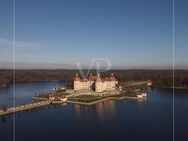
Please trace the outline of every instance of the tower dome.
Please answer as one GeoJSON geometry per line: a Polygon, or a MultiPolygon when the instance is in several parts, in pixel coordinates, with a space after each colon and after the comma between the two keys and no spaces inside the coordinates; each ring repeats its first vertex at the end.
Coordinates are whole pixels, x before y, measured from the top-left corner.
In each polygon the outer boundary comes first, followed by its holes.
{"type": "Polygon", "coordinates": [[[117,79],[115,78],[113,72],[110,77],[111,80],[114,81],[117,79]]]}
{"type": "Polygon", "coordinates": [[[94,77],[92,73],[91,72],[88,78],[89,81],[94,81],[95,79],[95,75],[94,77]]]}
{"type": "Polygon", "coordinates": [[[102,80],[100,76],[100,74],[97,74],[96,82],[102,82],[102,80]]]}
{"type": "Polygon", "coordinates": [[[74,81],[80,81],[81,80],[79,76],[78,75],[77,73],[74,79],[74,81]]]}

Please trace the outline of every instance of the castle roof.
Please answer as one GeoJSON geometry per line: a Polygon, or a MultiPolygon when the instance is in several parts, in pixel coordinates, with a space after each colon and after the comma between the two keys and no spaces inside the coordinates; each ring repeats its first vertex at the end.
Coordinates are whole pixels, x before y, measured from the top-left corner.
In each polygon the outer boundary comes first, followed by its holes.
{"type": "Polygon", "coordinates": [[[94,77],[92,73],[91,72],[88,78],[89,81],[95,81],[96,79],[95,75],[94,77]]]}
{"type": "Polygon", "coordinates": [[[106,81],[110,81],[112,80],[108,77],[107,77],[103,80],[106,81]]]}
{"type": "Polygon", "coordinates": [[[112,73],[110,77],[107,77],[103,79],[99,76],[101,75],[99,74],[96,76],[95,76],[91,73],[88,77],[87,79],[81,79],[77,73],[74,79],[74,81],[79,81],[83,82],[92,81],[100,82],[111,81],[118,81],[114,76],[112,73]]]}

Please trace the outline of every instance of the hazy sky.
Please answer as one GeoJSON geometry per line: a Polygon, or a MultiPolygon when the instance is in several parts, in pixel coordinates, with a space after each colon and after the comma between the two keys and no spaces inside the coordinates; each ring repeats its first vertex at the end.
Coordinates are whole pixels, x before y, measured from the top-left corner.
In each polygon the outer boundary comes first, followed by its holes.
{"type": "MultiPolygon", "coordinates": [[[[172,68],[172,53],[173,49],[172,30],[173,13],[172,4],[173,0],[16,0],[16,53],[16,68],[76,68],[75,62],[80,62],[81,66],[88,67],[93,58],[104,58],[111,62],[112,68],[172,68]]],[[[188,0],[175,0],[175,64],[180,68],[188,68],[188,27],[188,0]]],[[[13,0],[0,0],[0,68],[11,67],[13,58],[13,46],[12,42],[13,34],[13,0]]]]}

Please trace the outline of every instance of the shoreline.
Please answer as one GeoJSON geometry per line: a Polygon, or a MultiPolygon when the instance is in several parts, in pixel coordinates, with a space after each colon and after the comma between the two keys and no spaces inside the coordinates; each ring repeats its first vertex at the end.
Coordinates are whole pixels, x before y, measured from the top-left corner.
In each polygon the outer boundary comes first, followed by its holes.
{"type": "Polygon", "coordinates": [[[182,90],[188,90],[188,88],[186,87],[151,87],[154,88],[158,88],[169,89],[182,90]]]}
{"type": "MultiPolygon", "coordinates": [[[[69,83],[69,81],[57,80],[52,80],[48,81],[44,80],[36,80],[34,81],[30,81],[16,82],[15,84],[25,83],[36,82],[60,82],[69,83]]],[[[1,83],[0,88],[8,87],[14,83],[6,83],[8,84],[4,83],[6,84],[2,84],[1,83]]],[[[174,89],[181,90],[188,90],[188,87],[174,87],[174,89]]],[[[160,88],[169,89],[173,89],[173,87],[163,87],[153,86],[150,88],[160,88]]]]}
{"type": "MultiPolygon", "coordinates": [[[[58,82],[71,83],[69,81],[61,80],[49,80],[51,81],[43,80],[36,80],[34,81],[27,81],[15,82],[15,84],[26,83],[39,82],[58,82]]],[[[13,83],[4,83],[6,84],[2,84],[1,83],[0,88],[3,87],[7,87],[11,85],[13,85],[13,83]]]]}
{"type": "Polygon", "coordinates": [[[86,103],[88,102],[84,102],[74,101],[68,100],[64,103],[78,104],[83,105],[93,105],[97,103],[109,100],[118,100],[127,99],[125,98],[130,99],[142,99],[137,97],[121,96],[123,97],[109,97],[99,100],[92,102],[90,102],[86,103]]]}
{"type": "Polygon", "coordinates": [[[21,105],[19,105],[15,107],[11,107],[7,108],[4,112],[1,108],[0,113],[0,117],[3,116],[19,112],[26,111],[32,109],[40,108],[41,107],[52,104],[63,104],[61,103],[73,104],[86,105],[88,106],[96,104],[100,102],[106,101],[109,100],[118,100],[127,99],[125,98],[130,99],[140,99],[142,98],[134,97],[123,96],[121,97],[109,97],[102,99],[92,102],[88,103],[84,102],[73,101],[69,100],[65,101],[55,101],[49,102],[49,101],[45,99],[47,98],[32,97],[32,98],[40,100],[44,100],[44,101],[32,103],[21,105]]]}

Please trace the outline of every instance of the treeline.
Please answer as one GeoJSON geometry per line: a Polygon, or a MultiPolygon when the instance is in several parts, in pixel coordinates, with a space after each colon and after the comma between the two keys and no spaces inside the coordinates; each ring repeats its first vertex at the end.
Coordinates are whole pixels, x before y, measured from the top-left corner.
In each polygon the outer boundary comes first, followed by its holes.
{"type": "Polygon", "coordinates": [[[0,69],[0,86],[7,84],[5,85],[13,83],[13,70],[8,70],[0,69]]]}
{"type": "MultiPolygon", "coordinates": [[[[108,76],[112,73],[114,73],[120,82],[128,81],[133,80],[147,80],[149,79],[153,81],[153,86],[158,87],[172,87],[173,85],[173,71],[171,70],[109,70],[111,71],[103,72],[100,74],[103,76],[108,76]]],[[[76,73],[80,73],[79,72],[78,70],[16,70],[15,73],[15,82],[21,82],[42,81],[61,81],[72,82],[76,73]]],[[[175,87],[184,87],[188,88],[188,70],[175,70],[174,80],[175,87]]],[[[0,85],[13,83],[13,72],[14,71],[10,70],[1,69],[0,72],[0,85]]],[[[94,70],[90,71],[94,74],[97,72],[94,70]]],[[[88,70],[83,71],[86,73],[87,71],[88,70]]]]}
{"type": "Polygon", "coordinates": [[[122,71],[118,72],[119,80],[121,81],[128,80],[126,81],[133,80],[152,80],[153,82],[153,86],[156,87],[161,87],[166,88],[173,87],[173,81],[175,87],[184,88],[188,88],[188,70],[175,70],[174,73],[174,78],[173,76],[173,71],[171,70],[124,70],[126,71],[122,71]],[[174,79],[174,82],[173,80],[174,79]]]}

